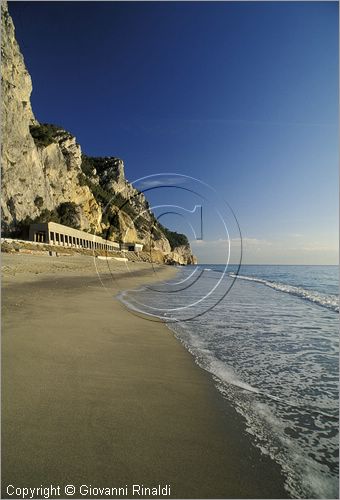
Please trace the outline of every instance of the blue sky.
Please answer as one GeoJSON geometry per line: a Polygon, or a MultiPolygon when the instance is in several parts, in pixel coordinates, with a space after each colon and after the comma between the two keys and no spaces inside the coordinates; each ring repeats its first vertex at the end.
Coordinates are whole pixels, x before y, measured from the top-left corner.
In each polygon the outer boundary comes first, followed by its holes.
{"type": "MultiPolygon", "coordinates": [[[[9,8],[15,23],[18,40],[33,81],[32,106],[38,120],[61,125],[75,134],[86,154],[117,156],[124,159],[126,175],[129,180],[160,172],[172,172],[192,176],[210,184],[226,199],[236,214],[244,237],[245,263],[337,263],[338,238],[338,4],[334,2],[308,2],[9,2],[9,8]]],[[[207,241],[192,243],[202,262],[224,262],[225,237],[210,217],[205,222],[210,229],[207,241]]],[[[183,229],[176,219],[166,222],[173,229],[183,229]]]]}

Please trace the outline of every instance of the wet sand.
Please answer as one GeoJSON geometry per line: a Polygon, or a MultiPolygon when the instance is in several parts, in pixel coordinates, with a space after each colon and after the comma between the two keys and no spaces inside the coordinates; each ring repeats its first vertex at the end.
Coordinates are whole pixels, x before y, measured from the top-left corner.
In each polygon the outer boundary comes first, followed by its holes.
{"type": "Polygon", "coordinates": [[[18,487],[60,486],[61,495],[54,498],[66,498],[63,488],[70,483],[76,487],[74,498],[114,498],[115,495],[81,495],[78,488],[82,485],[95,487],[124,488],[127,493],[119,498],[139,498],[132,494],[132,484],[148,487],[170,485],[170,498],[287,498],[280,468],[253,446],[241,418],[216,390],[210,376],[196,365],[191,356],[162,323],[145,320],[130,313],[113,296],[120,290],[173,275],[174,268],[158,266],[155,273],[150,264],[130,263],[127,271],[125,263],[110,260],[110,269],[102,261],[100,276],[106,288],[100,283],[92,259],[87,257],[56,257],[21,255],[3,255],[2,320],[2,498],[16,498],[5,493],[9,484],[18,487]]]}

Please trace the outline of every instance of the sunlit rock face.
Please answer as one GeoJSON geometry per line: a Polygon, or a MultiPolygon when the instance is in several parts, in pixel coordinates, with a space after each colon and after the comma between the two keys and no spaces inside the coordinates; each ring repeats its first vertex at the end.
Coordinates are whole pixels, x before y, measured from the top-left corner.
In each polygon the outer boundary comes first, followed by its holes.
{"type": "Polygon", "coordinates": [[[197,264],[197,260],[196,258],[191,252],[190,246],[183,245],[173,249],[173,251],[166,255],[165,260],[166,263],[170,264],[189,265],[193,265],[197,264]]]}
{"type": "Polygon", "coordinates": [[[52,142],[47,145],[37,144],[32,136],[30,127],[39,126],[31,107],[30,98],[32,90],[32,82],[16,39],[14,26],[5,2],[1,2],[1,56],[2,92],[2,148],[1,153],[2,175],[2,196],[1,203],[3,228],[7,233],[15,230],[19,222],[27,217],[34,219],[44,210],[53,210],[62,203],[73,202],[79,206],[79,225],[81,229],[89,229],[96,226],[101,217],[101,210],[88,187],[80,185],[78,177],[81,167],[81,149],[72,135],[61,129],[54,134],[52,142]]]}
{"type": "Polygon", "coordinates": [[[91,158],[82,155],[81,147],[72,134],[55,125],[40,124],[33,113],[30,100],[32,89],[32,82],[15,36],[15,29],[5,1],[1,3],[1,35],[2,115],[1,125],[2,141],[1,157],[2,173],[2,194],[1,201],[2,223],[2,233],[15,236],[22,224],[28,224],[41,218],[60,217],[60,206],[71,206],[73,212],[68,219],[80,229],[103,235],[112,240],[143,243],[150,256],[160,262],[186,264],[195,262],[189,246],[171,249],[170,243],[162,231],[150,210],[145,196],[134,188],[125,178],[123,161],[117,157],[91,158]]]}

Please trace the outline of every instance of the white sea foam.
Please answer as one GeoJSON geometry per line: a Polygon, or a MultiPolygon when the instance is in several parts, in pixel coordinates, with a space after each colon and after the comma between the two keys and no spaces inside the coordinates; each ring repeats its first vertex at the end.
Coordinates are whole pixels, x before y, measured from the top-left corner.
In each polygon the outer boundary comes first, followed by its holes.
{"type": "Polygon", "coordinates": [[[271,288],[275,290],[290,294],[327,308],[336,312],[339,312],[339,300],[337,296],[324,294],[314,291],[305,289],[301,287],[275,282],[269,281],[264,279],[240,275],[231,274],[232,277],[240,279],[254,282],[262,284],[271,288]]]}
{"type": "Polygon", "coordinates": [[[246,391],[259,394],[261,391],[247,383],[241,380],[231,368],[227,366],[224,362],[220,361],[212,356],[206,356],[205,360],[206,364],[205,369],[221,381],[232,385],[246,391]]]}
{"type": "Polygon", "coordinates": [[[182,331],[184,325],[180,324],[176,325],[168,325],[170,329],[174,332],[177,337],[193,355],[199,365],[204,369],[213,375],[217,382],[224,384],[228,384],[247,392],[260,395],[267,399],[269,399],[287,407],[291,407],[303,409],[304,411],[308,411],[312,414],[318,414],[333,419],[337,419],[337,416],[328,413],[319,409],[299,402],[281,398],[268,392],[255,387],[244,381],[236,374],[234,370],[223,361],[218,360],[209,350],[204,348],[204,343],[200,340],[190,335],[190,342],[184,341],[177,331],[178,325],[182,331]]]}

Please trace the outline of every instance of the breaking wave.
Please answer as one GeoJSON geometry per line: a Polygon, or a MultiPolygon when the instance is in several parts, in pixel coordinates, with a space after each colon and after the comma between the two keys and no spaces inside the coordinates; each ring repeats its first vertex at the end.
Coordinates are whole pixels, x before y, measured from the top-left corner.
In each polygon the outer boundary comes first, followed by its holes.
{"type": "Polygon", "coordinates": [[[240,275],[236,275],[231,272],[230,276],[240,279],[254,282],[262,284],[271,288],[275,290],[293,295],[301,298],[318,305],[329,309],[336,312],[339,312],[339,300],[337,296],[331,295],[323,294],[319,292],[305,289],[301,287],[275,282],[269,281],[264,279],[240,275]]]}

